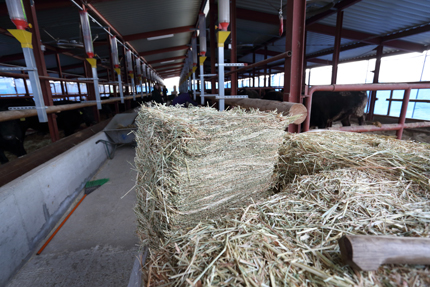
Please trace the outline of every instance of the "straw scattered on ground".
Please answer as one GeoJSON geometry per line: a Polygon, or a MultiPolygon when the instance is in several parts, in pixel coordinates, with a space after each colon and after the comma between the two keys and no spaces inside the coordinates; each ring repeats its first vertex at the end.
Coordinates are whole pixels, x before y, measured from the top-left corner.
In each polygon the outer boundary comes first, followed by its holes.
{"type": "Polygon", "coordinates": [[[292,117],[285,117],[275,112],[265,113],[254,110],[247,112],[239,107],[223,113],[208,107],[190,107],[186,109],[179,107],[167,107],[159,104],[153,107],[142,107],[136,120],[138,127],[136,138],[137,143],[135,163],[137,171],[137,201],[136,212],[138,219],[138,232],[144,244],[148,244],[155,250],[167,238],[172,237],[171,232],[179,228],[183,229],[192,228],[202,220],[222,216],[229,208],[248,204],[252,198],[267,197],[269,188],[273,185],[273,170],[278,158],[278,151],[287,125],[296,119],[292,117]]]}
{"type": "Polygon", "coordinates": [[[366,170],[348,169],[339,169],[332,171],[324,171],[318,174],[298,177],[285,187],[283,192],[242,209],[233,211],[227,214],[220,220],[200,224],[190,231],[178,231],[172,239],[158,252],[152,254],[144,269],[145,279],[149,286],[353,286],[428,286],[430,282],[430,270],[428,266],[406,265],[385,265],[373,272],[355,272],[341,262],[337,240],[346,234],[390,235],[410,237],[430,237],[430,199],[428,194],[417,184],[409,180],[389,180],[366,170]]]}

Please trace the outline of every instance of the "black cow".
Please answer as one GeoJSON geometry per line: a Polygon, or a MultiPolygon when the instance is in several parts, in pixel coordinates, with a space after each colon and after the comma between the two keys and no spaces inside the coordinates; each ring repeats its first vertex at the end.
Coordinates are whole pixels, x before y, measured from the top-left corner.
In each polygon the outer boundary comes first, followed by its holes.
{"type": "Polygon", "coordinates": [[[255,99],[261,98],[259,94],[256,90],[244,88],[238,90],[238,95],[247,95],[249,99],[250,98],[257,98],[255,99]]]}
{"type": "Polygon", "coordinates": [[[310,126],[316,126],[319,128],[331,127],[333,121],[341,121],[343,126],[350,126],[350,120],[351,116],[357,116],[359,125],[364,125],[364,110],[367,103],[367,93],[364,91],[357,92],[351,91],[353,92],[314,92],[312,100],[311,111],[310,126]]]}
{"type": "MultiPolygon", "coordinates": [[[[26,129],[25,127],[26,125],[24,121],[16,120],[9,120],[11,121],[0,122],[0,163],[3,164],[8,162],[8,158],[5,156],[4,151],[8,151],[19,157],[26,154],[23,143],[26,129]]],[[[14,99],[2,98],[0,102],[0,111],[7,111],[10,107],[25,106],[34,106],[34,101],[30,99],[14,99]]]]}
{"type": "MultiPolygon", "coordinates": [[[[4,122],[0,122],[0,161],[2,164],[8,162],[8,160],[4,153],[5,150],[9,151],[17,156],[21,156],[26,154],[23,143],[26,131],[30,128],[40,132],[49,133],[48,123],[40,123],[37,116],[18,120],[13,120],[4,122]]],[[[92,107],[63,111],[57,114],[57,122],[58,128],[64,130],[65,137],[72,134],[84,123],[88,126],[94,123],[94,117],[92,107]]],[[[0,111],[7,111],[11,107],[35,106],[34,100],[25,98],[21,99],[12,98],[14,99],[1,98],[0,103],[0,111]]],[[[78,103],[73,101],[55,101],[53,105],[62,105],[78,103]]]]}
{"type": "Polygon", "coordinates": [[[0,163],[3,164],[9,161],[7,157],[5,156],[4,151],[8,151],[19,157],[26,154],[23,144],[24,138],[24,134],[19,123],[19,120],[12,120],[10,121],[0,122],[0,163]]]}
{"type": "Polygon", "coordinates": [[[282,92],[278,92],[274,90],[267,90],[265,94],[263,98],[263,99],[268,100],[283,101],[283,94],[282,92]]]}

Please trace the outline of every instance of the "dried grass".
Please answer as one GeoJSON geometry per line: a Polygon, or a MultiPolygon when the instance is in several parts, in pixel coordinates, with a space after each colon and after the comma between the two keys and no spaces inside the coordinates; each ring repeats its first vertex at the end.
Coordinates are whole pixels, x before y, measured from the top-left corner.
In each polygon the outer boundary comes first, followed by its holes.
{"type": "Polygon", "coordinates": [[[430,196],[428,189],[430,152],[428,145],[399,141],[381,137],[347,133],[328,132],[311,134],[288,135],[284,146],[282,160],[277,169],[277,177],[282,180],[280,193],[243,208],[232,208],[219,219],[202,222],[191,230],[179,229],[172,233],[170,239],[157,252],[153,252],[145,267],[145,279],[151,278],[146,286],[375,286],[430,286],[430,268],[425,266],[401,265],[386,265],[373,272],[355,272],[341,262],[337,239],[346,234],[388,235],[430,238],[430,196]]]}
{"type": "Polygon", "coordinates": [[[341,262],[337,239],[346,234],[393,235],[399,236],[430,237],[430,199],[428,194],[410,180],[390,181],[363,170],[339,169],[334,171],[325,171],[315,175],[297,177],[292,183],[287,185],[283,192],[240,210],[229,213],[223,219],[198,225],[189,232],[180,231],[158,252],[152,254],[147,266],[152,268],[152,280],[148,286],[198,286],[199,282],[206,286],[405,286],[428,286],[430,282],[430,268],[425,266],[399,265],[384,265],[374,272],[355,272],[341,262]]]}
{"type": "Polygon", "coordinates": [[[273,183],[273,172],[285,127],[296,119],[272,113],[266,113],[255,111],[246,112],[238,108],[221,113],[212,108],[190,108],[170,107],[157,105],[153,107],[142,107],[136,120],[138,127],[136,138],[137,145],[135,163],[138,172],[137,179],[137,205],[135,210],[138,218],[138,232],[144,244],[148,243],[152,249],[156,249],[176,229],[192,228],[201,221],[210,218],[218,217],[232,207],[246,205],[251,198],[260,198],[268,195],[268,191],[273,183]]]}

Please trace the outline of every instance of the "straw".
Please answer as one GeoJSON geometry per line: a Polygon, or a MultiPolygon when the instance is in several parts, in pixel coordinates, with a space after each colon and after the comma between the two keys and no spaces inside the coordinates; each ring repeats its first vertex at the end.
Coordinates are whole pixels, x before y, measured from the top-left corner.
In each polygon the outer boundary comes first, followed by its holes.
{"type": "Polygon", "coordinates": [[[186,109],[179,107],[167,107],[160,104],[153,107],[142,107],[136,120],[138,127],[136,134],[137,145],[135,163],[138,174],[136,183],[137,199],[136,213],[138,220],[138,232],[143,244],[148,244],[152,249],[156,249],[167,239],[175,229],[191,229],[201,221],[222,216],[229,208],[247,205],[252,200],[268,196],[274,183],[273,170],[278,158],[278,151],[287,125],[295,121],[296,117],[285,117],[275,112],[260,112],[256,110],[247,111],[237,108],[223,113],[208,107],[190,107],[186,109]]]}
{"type": "Polygon", "coordinates": [[[349,169],[339,169],[332,171],[324,171],[315,175],[297,177],[292,183],[288,184],[282,192],[245,208],[233,210],[225,215],[222,219],[201,224],[191,231],[178,231],[158,252],[154,252],[145,268],[152,268],[152,280],[149,286],[196,286],[199,282],[206,286],[368,286],[374,285],[393,286],[426,286],[430,284],[430,270],[428,266],[399,265],[384,265],[374,272],[356,272],[341,262],[337,239],[346,234],[390,235],[412,237],[430,237],[430,197],[419,185],[405,179],[392,181],[368,171],[349,169]]]}
{"type": "Polygon", "coordinates": [[[231,208],[215,219],[202,221],[191,229],[175,229],[158,250],[153,250],[150,259],[144,267],[144,278],[149,286],[374,286],[430,286],[430,267],[417,265],[383,265],[375,272],[355,272],[341,261],[337,240],[346,234],[371,235],[386,235],[408,237],[430,237],[430,216],[429,169],[430,150],[428,145],[396,140],[387,137],[337,132],[288,134],[281,149],[281,155],[275,172],[280,192],[241,208],[231,208]],[[151,278],[146,277],[148,268],[152,269],[151,278]]]}

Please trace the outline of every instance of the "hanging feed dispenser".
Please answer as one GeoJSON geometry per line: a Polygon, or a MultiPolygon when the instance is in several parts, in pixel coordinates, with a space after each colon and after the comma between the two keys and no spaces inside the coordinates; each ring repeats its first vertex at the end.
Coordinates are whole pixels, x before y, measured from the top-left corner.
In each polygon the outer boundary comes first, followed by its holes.
{"type": "Polygon", "coordinates": [[[81,23],[84,42],[86,52],[89,58],[93,58],[94,56],[94,51],[90,26],[89,21],[89,16],[87,10],[79,11],[81,23]]]}
{"type": "Polygon", "coordinates": [[[230,9],[229,4],[230,6],[229,0],[218,0],[218,10],[219,24],[219,28],[223,31],[227,31],[230,21],[230,9]]]}
{"type": "Polygon", "coordinates": [[[201,56],[205,56],[207,49],[206,30],[206,22],[205,15],[204,13],[200,13],[199,16],[199,42],[200,54],[201,56]]]}
{"type": "Polygon", "coordinates": [[[192,39],[192,52],[193,58],[192,56],[193,62],[193,66],[196,67],[197,65],[197,40],[196,36],[193,36],[192,39]]]}
{"type": "Polygon", "coordinates": [[[17,29],[23,30],[28,27],[27,16],[26,18],[25,10],[23,5],[22,0],[6,0],[6,4],[9,15],[11,20],[15,25],[17,29]]]}
{"type": "Polygon", "coordinates": [[[111,49],[113,64],[115,68],[119,68],[120,64],[119,66],[118,50],[117,41],[115,36],[114,36],[110,38],[111,44],[111,49]]]}
{"type": "Polygon", "coordinates": [[[127,70],[129,74],[132,74],[133,72],[132,65],[132,61],[131,52],[132,51],[128,50],[126,52],[127,69],[127,70]]]}
{"type": "Polygon", "coordinates": [[[141,60],[138,58],[137,57],[135,61],[136,65],[136,69],[138,77],[141,77],[142,74],[141,69],[141,60]]]}

